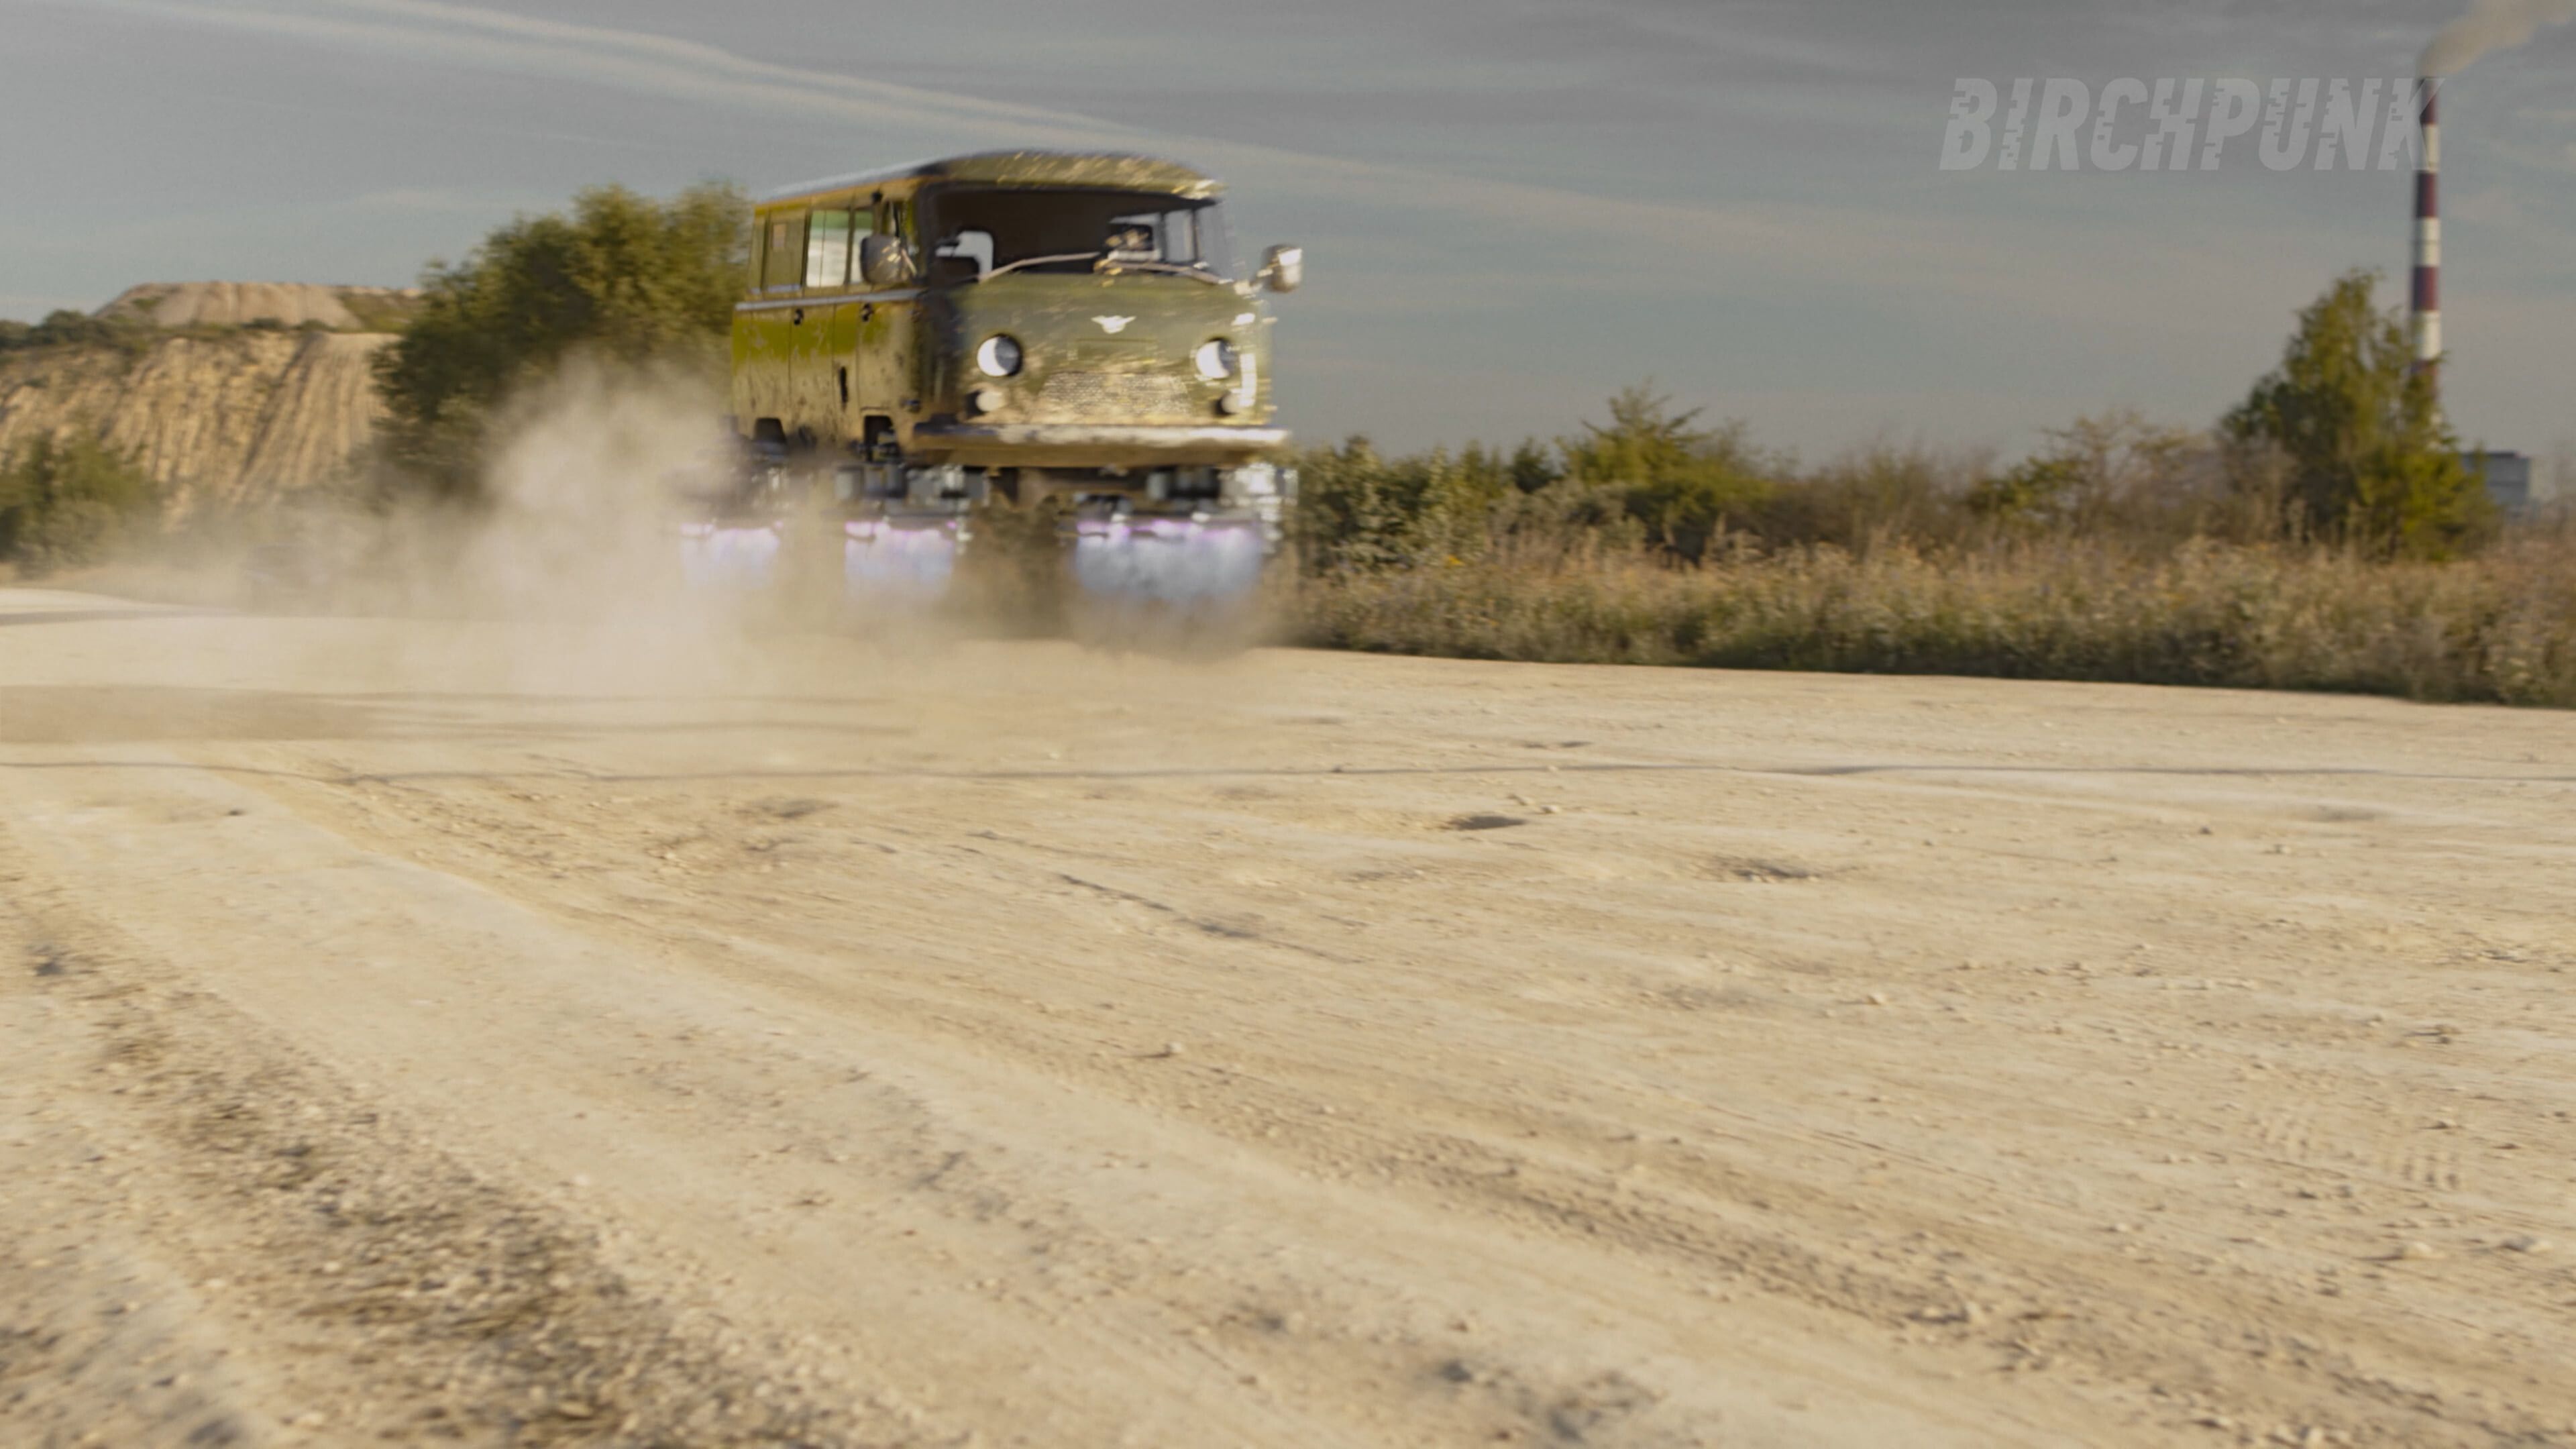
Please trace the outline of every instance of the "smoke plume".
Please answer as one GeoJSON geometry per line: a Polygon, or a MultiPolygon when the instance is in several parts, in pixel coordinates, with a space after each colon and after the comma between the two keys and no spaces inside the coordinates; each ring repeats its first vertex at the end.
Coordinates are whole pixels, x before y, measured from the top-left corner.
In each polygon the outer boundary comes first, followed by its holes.
{"type": "Polygon", "coordinates": [[[2469,11],[2442,29],[2424,51],[2418,69],[2425,76],[2448,76],[2456,74],[2493,52],[2515,48],[2529,41],[2542,27],[2576,21],[2576,0],[2474,0],[2469,11]]]}

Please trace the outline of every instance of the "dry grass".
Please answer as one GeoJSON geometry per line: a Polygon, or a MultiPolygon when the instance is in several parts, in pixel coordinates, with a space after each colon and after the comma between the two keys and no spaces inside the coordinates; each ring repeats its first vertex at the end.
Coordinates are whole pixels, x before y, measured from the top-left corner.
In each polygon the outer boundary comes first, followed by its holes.
{"type": "Polygon", "coordinates": [[[1503,555],[1384,573],[1341,573],[1302,580],[1291,608],[1297,637],[1316,646],[1473,658],[2035,678],[2376,693],[2417,699],[2576,707],[2576,536],[2512,541],[2466,563],[2384,563],[2333,551],[2196,544],[2159,557],[2067,540],[1935,555],[1900,546],[1853,554],[1826,547],[1682,568],[1624,552],[1503,555]]]}

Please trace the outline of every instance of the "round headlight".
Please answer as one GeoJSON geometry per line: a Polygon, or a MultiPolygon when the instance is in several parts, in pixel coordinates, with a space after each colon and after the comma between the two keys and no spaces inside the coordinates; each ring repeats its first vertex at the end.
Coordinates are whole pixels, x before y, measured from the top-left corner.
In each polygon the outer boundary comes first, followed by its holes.
{"type": "Polygon", "coordinates": [[[1234,375],[1237,361],[1235,351],[1229,342],[1222,339],[1213,339],[1201,345],[1194,354],[1195,365],[1202,378],[1209,381],[1221,381],[1234,375]]]}
{"type": "Polygon", "coordinates": [[[978,369],[987,376],[1001,378],[1017,375],[1022,365],[1022,350],[1020,344],[1008,335],[997,334],[985,339],[978,348],[975,357],[978,369]]]}

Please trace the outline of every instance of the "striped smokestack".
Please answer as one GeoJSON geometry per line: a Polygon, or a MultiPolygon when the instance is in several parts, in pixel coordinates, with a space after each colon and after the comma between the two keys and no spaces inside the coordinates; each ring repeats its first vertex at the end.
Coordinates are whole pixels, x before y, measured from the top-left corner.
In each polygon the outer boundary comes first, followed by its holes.
{"type": "Polygon", "coordinates": [[[2420,82],[2422,135],[2420,168],[2417,175],[2412,293],[2413,336],[2418,367],[2429,370],[2437,365],[2443,352],[2439,298],[2441,243],[2438,192],[2440,149],[2438,118],[2438,78],[2426,77],[2420,82]]]}

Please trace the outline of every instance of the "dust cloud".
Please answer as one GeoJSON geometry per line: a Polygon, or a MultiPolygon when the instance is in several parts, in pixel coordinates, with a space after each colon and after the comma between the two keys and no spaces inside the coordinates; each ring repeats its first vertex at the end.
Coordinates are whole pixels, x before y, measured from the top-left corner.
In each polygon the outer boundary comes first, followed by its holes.
{"type": "Polygon", "coordinates": [[[581,693],[691,682],[718,689],[732,679],[756,620],[748,595],[688,587],[676,544],[683,486],[714,464],[727,440],[705,385],[683,375],[576,364],[527,394],[505,419],[484,478],[485,506],[459,517],[396,517],[387,526],[416,613],[509,620],[543,627],[493,632],[507,687],[581,693]]]}
{"type": "MultiPolygon", "coordinates": [[[[1133,708],[1172,723],[1192,719],[1214,673],[1237,698],[1261,671],[1246,650],[1266,637],[1267,615],[1253,600],[1213,609],[1084,602],[1054,550],[1051,518],[1014,512],[976,517],[977,547],[944,595],[848,593],[830,533],[767,572],[690,566],[683,527],[709,518],[709,499],[739,484],[739,461],[721,397],[698,374],[580,359],[523,392],[496,417],[476,501],[445,504],[387,489],[318,496],[216,526],[208,521],[80,584],[112,594],[287,618],[293,627],[256,632],[264,647],[295,651],[292,660],[252,660],[245,631],[177,688],[244,671],[357,680],[380,697],[500,695],[573,701],[690,699],[721,707],[747,727],[769,703],[865,693],[943,711],[961,696],[1040,690],[1067,708],[1133,708]],[[1050,639],[1035,652],[1004,644],[1050,639]],[[397,619],[423,627],[372,628],[397,619]]],[[[1045,734],[1045,720],[995,724],[997,731],[1045,734]]],[[[734,537],[746,547],[767,542],[747,527],[734,537]]]]}

